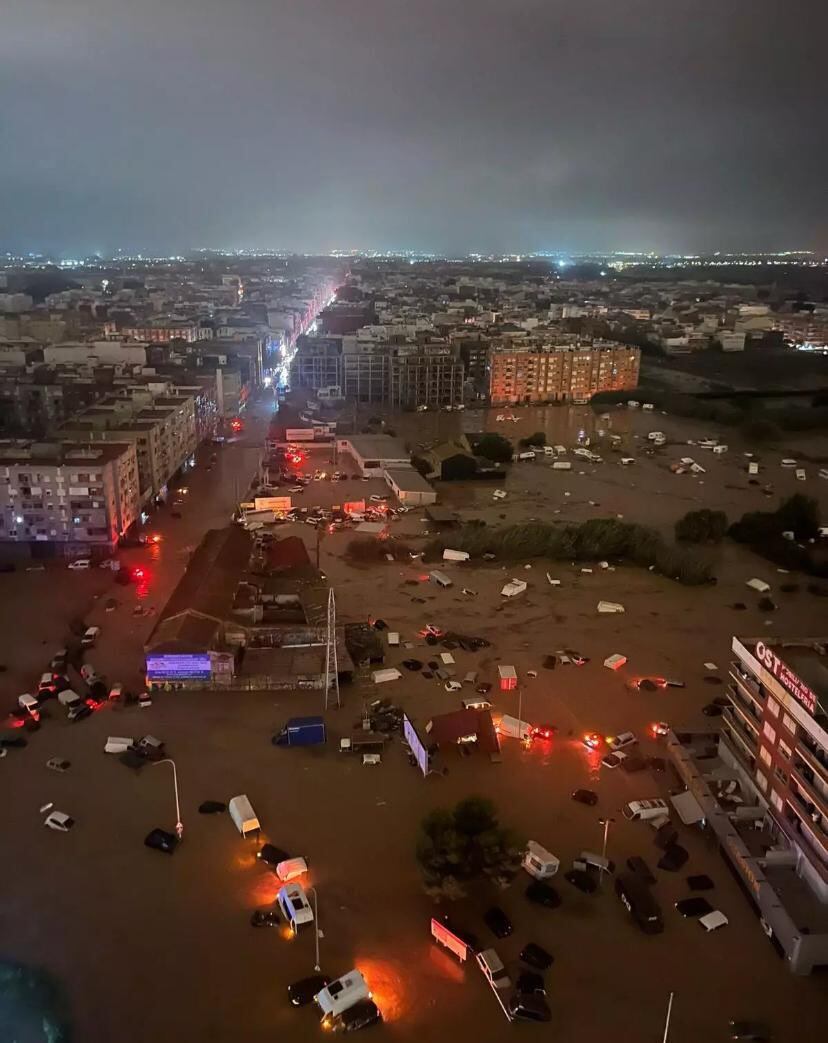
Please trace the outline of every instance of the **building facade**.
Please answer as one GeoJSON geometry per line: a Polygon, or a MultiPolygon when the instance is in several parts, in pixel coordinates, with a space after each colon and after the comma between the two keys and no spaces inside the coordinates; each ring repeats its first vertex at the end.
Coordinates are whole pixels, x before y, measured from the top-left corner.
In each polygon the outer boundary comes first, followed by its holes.
{"type": "Polygon", "coordinates": [[[556,401],[587,402],[595,394],[601,391],[634,389],[638,384],[640,364],[640,349],[613,343],[597,343],[586,345],[508,348],[493,351],[491,358],[489,395],[492,405],[541,403],[556,401]]]}
{"type": "Polygon", "coordinates": [[[799,869],[824,902],[828,903],[828,688],[828,639],[805,641],[785,641],[768,637],[760,639],[733,638],[732,648],[736,656],[728,692],[732,706],[723,715],[722,734],[729,750],[750,772],[778,828],[787,836],[796,849],[799,869]]]}
{"type": "Polygon", "coordinates": [[[35,545],[44,544],[62,545],[68,553],[99,548],[103,551],[112,550],[120,537],[138,518],[140,512],[137,455],[133,444],[82,445],[61,443],[0,442],[0,542],[35,545]]]}

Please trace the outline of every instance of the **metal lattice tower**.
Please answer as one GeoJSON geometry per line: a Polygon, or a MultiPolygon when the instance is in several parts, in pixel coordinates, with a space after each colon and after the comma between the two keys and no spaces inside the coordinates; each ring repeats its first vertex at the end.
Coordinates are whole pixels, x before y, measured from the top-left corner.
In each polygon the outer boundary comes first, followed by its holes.
{"type": "Polygon", "coordinates": [[[338,674],[338,665],[336,641],[336,611],[334,590],[330,587],[329,592],[327,611],[327,623],[325,669],[325,709],[328,709],[332,688],[335,692],[336,702],[337,707],[341,707],[338,674]]]}

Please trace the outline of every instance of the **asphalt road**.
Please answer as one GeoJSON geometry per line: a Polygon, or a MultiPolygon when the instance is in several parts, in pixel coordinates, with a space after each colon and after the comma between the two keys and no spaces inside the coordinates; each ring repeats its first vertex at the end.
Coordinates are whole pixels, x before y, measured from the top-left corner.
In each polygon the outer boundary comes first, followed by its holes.
{"type": "MultiPolygon", "coordinates": [[[[632,853],[657,861],[647,825],[626,823],[619,811],[628,799],[665,795],[670,778],[602,770],[577,740],[584,730],[644,732],[653,719],[693,728],[707,722],[700,712],[715,690],[703,682],[705,660],[726,668],[730,633],[767,633],[764,619],[743,584],[762,567],[740,551],[722,551],[722,581],[715,589],[689,590],[634,568],[586,575],[567,565],[556,569],[564,585],[553,591],[539,569],[513,571],[530,580],[527,594],[504,606],[498,590],[514,569],[472,568],[446,592],[421,582],[421,565],[355,568],[343,558],[348,532],[324,540],[321,563],[336,589],[341,621],[381,615],[415,647],[388,654],[388,663],[432,654],[417,633],[427,620],[482,635],[493,644],[479,653],[455,653],[460,677],[471,668],[493,681],[498,662],[513,663],[525,679],[522,716],[558,725],[557,738],[528,750],[505,740],[501,765],[476,756],[447,759],[448,775],[422,780],[395,743],[377,768],[337,753],[337,738],[358,723],[362,694],[388,694],[423,725],[432,714],[458,705],[441,686],[411,674],[377,692],[362,679],[343,691],[344,707],[327,715],[331,739],[324,750],[275,750],[268,741],[287,716],[319,709],[316,693],[174,693],[158,695],[149,709],[111,706],[73,726],[55,710],[24,751],[11,751],[0,765],[7,800],[0,805],[0,832],[11,855],[0,860],[0,956],[43,968],[65,985],[81,1043],[142,1043],[148,1039],[259,1043],[282,1036],[298,1043],[320,1038],[313,1010],[294,1011],[285,1003],[285,985],[313,969],[313,938],[308,929],[292,942],[281,931],[251,929],[249,912],[275,897],[276,883],[226,816],[199,816],[198,803],[248,793],[270,841],[310,859],[312,884],[318,888],[323,970],[335,976],[356,965],[366,973],[387,1021],[376,1038],[496,1041],[507,1031],[571,1043],[661,1040],[668,994],[676,992],[670,1043],[724,1040],[728,1017],[766,1017],[781,1042],[817,1038],[825,1012],[822,980],[792,978],[763,935],[751,908],[721,859],[701,834],[681,829],[691,859],[686,872],[708,872],[716,881],[715,902],[730,917],[729,927],[710,936],[672,911],[672,903],[687,894],[683,874],[659,873],[656,892],[667,922],[663,936],[645,937],[633,926],[610,888],[584,898],[561,879],[562,908],[539,912],[523,898],[523,876],[503,896],[475,887],[453,914],[498,950],[513,974],[521,945],[535,939],[556,956],[547,980],[553,1024],[509,1027],[476,967],[459,965],[429,941],[430,903],[422,891],[413,855],[421,815],[473,792],[493,797],[505,823],[569,861],[583,849],[601,849],[600,814],[613,815],[608,854],[620,863],[632,853]],[[144,849],[142,839],[153,826],[173,828],[175,807],[169,766],[148,767],[138,776],[102,751],[107,734],[138,736],[147,731],[165,739],[178,768],[185,841],[173,858],[144,849]],[[634,673],[682,677],[688,688],[633,695],[624,683],[634,673]],[[498,900],[516,922],[513,938],[497,943],[482,924],[481,913],[498,900]],[[42,829],[37,809],[49,801],[77,818],[75,830],[65,836],[42,829]],[[591,658],[585,667],[543,671],[542,655],[573,646],[591,658]],[[601,800],[594,810],[571,802],[568,794],[580,785],[595,788],[601,800]],[[625,675],[612,674],[600,662],[615,650],[630,656],[625,675]],[[625,616],[597,617],[598,597],[625,603],[625,616]],[[63,776],[44,768],[49,756],[67,757],[73,768],[63,776]],[[738,615],[728,606],[737,598],[751,603],[738,615]],[[458,594],[461,583],[479,591],[473,600],[458,594]]],[[[161,511],[152,528],[164,538],[156,547],[124,556],[147,567],[146,589],[117,586],[107,572],[69,573],[66,569],[0,576],[0,656],[6,700],[32,685],[75,614],[102,626],[101,642],[88,659],[111,679],[138,685],[142,644],[155,619],[132,611],[161,608],[204,530],[226,522],[255,465],[266,418],[264,407],[241,441],[200,457],[180,521],[161,511]]],[[[812,631],[816,599],[802,591],[782,599],[772,632],[802,634],[812,631]]],[[[422,532],[420,511],[399,522],[399,531],[422,532]]],[[[516,713],[516,696],[496,697],[498,708],[516,713]]],[[[283,528],[314,545],[309,526],[283,528]]],[[[635,496],[626,515],[636,521],[635,496]]]]}

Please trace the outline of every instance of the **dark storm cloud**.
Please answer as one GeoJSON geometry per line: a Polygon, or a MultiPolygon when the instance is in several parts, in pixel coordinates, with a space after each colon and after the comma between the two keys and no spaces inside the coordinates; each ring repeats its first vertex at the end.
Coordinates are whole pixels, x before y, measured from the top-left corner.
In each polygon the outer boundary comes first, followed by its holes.
{"type": "Polygon", "coordinates": [[[311,250],[344,247],[448,250],[828,248],[823,59],[828,5],[814,0],[502,0],[28,0],[3,14],[0,41],[0,248],[181,250],[191,246],[271,246],[311,250]]]}

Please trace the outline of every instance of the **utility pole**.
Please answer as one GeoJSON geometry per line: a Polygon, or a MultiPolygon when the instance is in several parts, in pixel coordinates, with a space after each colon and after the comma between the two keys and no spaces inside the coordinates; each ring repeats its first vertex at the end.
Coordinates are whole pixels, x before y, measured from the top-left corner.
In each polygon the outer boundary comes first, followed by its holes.
{"type": "Polygon", "coordinates": [[[667,1043],[673,1002],[674,994],[675,993],[671,992],[669,998],[664,1029],[664,1031],[662,1043],[667,1043]]]}
{"type": "Polygon", "coordinates": [[[325,667],[325,709],[328,709],[331,688],[335,690],[337,707],[341,707],[338,673],[338,664],[336,642],[336,617],[335,598],[333,588],[329,588],[329,593],[327,613],[326,654],[325,667]]]}
{"type": "MultiPolygon", "coordinates": [[[[602,859],[606,860],[607,847],[609,827],[615,820],[611,817],[607,817],[598,820],[603,827],[603,836],[602,859]]],[[[603,865],[600,870],[599,879],[603,884],[604,868],[603,865]]]]}

